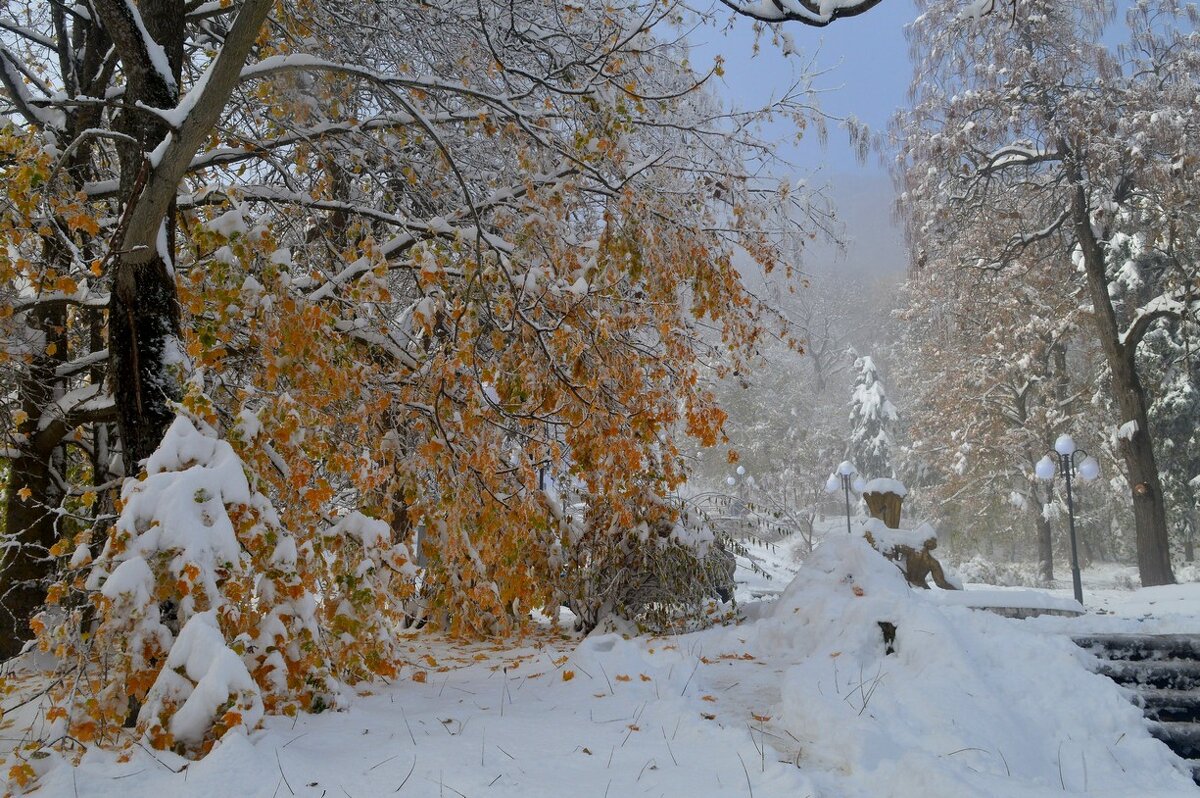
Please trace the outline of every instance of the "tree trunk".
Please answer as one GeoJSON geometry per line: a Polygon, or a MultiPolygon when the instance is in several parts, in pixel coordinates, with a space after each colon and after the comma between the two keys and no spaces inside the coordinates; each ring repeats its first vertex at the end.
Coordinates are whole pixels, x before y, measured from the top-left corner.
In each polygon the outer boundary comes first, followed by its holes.
{"type": "Polygon", "coordinates": [[[13,530],[11,537],[14,544],[5,548],[0,583],[3,591],[0,604],[0,661],[14,657],[32,636],[28,621],[40,610],[46,594],[46,581],[50,575],[53,562],[48,552],[57,539],[56,514],[57,501],[52,501],[55,486],[49,475],[49,459],[25,454],[10,462],[7,504],[4,520],[6,530],[13,530]],[[29,490],[29,499],[23,499],[17,492],[29,490]]]}
{"type": "Polygon", "coordinates": [[[179,398],[179,386],[170,364],[178,347],[179,318],[174,277],[175,237],[175,195],[194,154],[207,140],[239,78],[240,71],[273,4],[270,0],[245,0],[179,129],[171,130],[160,116],[136,110],[137,105],[166,109],[177,107],[185,31],[185,0],[141,0],[136,7],[123,0],[94,0],[94,5],[118,52],[127,81],[123,109],[116,127],[130,138],[118,146],[121,170],[120,189],[124,212],[115,240],[119,244],[110,303],[110,366],[126,474],[136,474],[139,462],[153,452],[174,416],[173,402],[179,398]],[[163,74],[141,31],[142,26],[166,53],[171,75],[163,74]],[[155,151],[154,163],[146,154],[155,151]]]}
{"type": "Polygon", "coordinates": [[[1039,570],[1039,576],[1042,582],[1049,583],[1054,580],[1053,561],[1053,540],[1051,524],[1042,512],[1034,512],[1037,534],[1039,570]]]}
{"type": "Polygon", "coordinates": [[[110,379],[115,401],[126,475],[138,473],[138,464],[152,453],[162,439],[175,414],[172,404],[180,399],[178,383],[170,371],[168,361],[173,355],[180,333],[176,289],[171,272],[162,258],[157,255],[141,263],[121,258],[110,299],[109,325],[110,379]]]}
{"type": "MultiPolygon", "coordinates": [[[[1132,494],[1139,573],[1143,586],[1175,583],[1170,563],[1165,501],[1149,430],[1146,395],[1135,366],[1136,342],[1124,342],[1109,294],[1106,270],[1106,254],[1093,228],[1081,168],[1069,157],[1066,164],[1073,185],[1072,222],[1081,250],[1096,325],[1111,377],[1112,394],[1117,403],[1123,424],[1132,422],[1137,426],[1133,433],[1122,440],[1121,449],[1132,494]]],[[[1061,148],[1065,151],[1070,150],[1064,143],[1061,148]]]]}
{"type": "MultiPolygon", "coordinates": [[[[115,126],[133,140],[119,145],[121,198],[126,214],[118,234],[121,245],[115,264],[109,308],[110,387],[115,400],[125,475],[137,475],[139,463],[153,453],[174,417],[173,403],[180,399],[180,390],[168,366],[180,333],[176,290],[172,262],[175,252],[174,203],[163,218],[150,224],[164,227],[154,241],[129,240],[126,230],[139,227],[137,214],[156,211],[140,207],[139,198],[146,191],[152,169],[146,158],[171,131],[158,116],[125,109],[117,118],[115,126]]],[[[140,0],[138,7],[145,30],[166,52],[173,85],[153,68],[136,57],[143,45],[132,22],[119,9],[104,16],[104,22],[122,55],[123,66],[130,74],[126,94],[126,104],[168,109],[177,106],[184,34],[184,5],[182,0],[140,0]]]]}
{"type": "Polygon", "coordinates": [[[886,526],[893,529],[898,529],[902,510],[903,497],[895,493],[889,492],[870,492],[862,494],[872,517],[883,521],[886,526]]]}
{"type": "MultiPolygon", "coordinates": [[[[56,430],[40,429],[42,417],[62,394],[61,379],[55,375],[67,352],[65,305],[49,304],[30,310],[27,321],[32,339],[41,339],[31,354],[30,363],[18,379],[17,388],[20,406],[27,418],[16,427],[21,441],[18,456],[10,461],[6,490],[7,498],[3,528],[9,539],[0,561],[0,660],[11,659],[32,636],[29,621],[42,605],[53,564],[48,552],[57,539],[57,512],[63,493],[51,473],[55,452],[61,439],[56,430]]],[[[43,245],[43,256],[48,267],[67,273],[61,261],[69,256],[57,241],[51,238],[43,245]]]]}

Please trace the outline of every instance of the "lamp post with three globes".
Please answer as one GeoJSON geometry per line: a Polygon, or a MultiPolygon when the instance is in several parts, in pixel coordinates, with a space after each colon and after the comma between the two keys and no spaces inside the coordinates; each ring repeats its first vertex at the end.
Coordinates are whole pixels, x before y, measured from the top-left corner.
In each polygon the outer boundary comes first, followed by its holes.
{"type": "Polygon", "coordinates": [[[850,501],[849,497],[851,488],[860,494],[865,487],[865,482],[861,476],[857,475],[857,469],[849,460],[841,462],[835,473],[830,475],[825,486],[826,491],[831,494],[835,493],[840,486],[845,492],[847,533],[851,533],[850,501]]]}
{"type": "Polygon", "coordinates": [[[1081,605],[1083,602],[1080,571],[1078,559],[1072,487],[1072,479],[1077,474],[1083,481],[1090,482],[1099,476],[1099,463],[1084,450],[1076,448],[1073,439],[1068,435],[1062,435],[1055,442],[1054,451],[1044,456],[1035,466],[1035,473],[1038,478],[1047,481],[1053,480],[1056,470],[1062,475],[1065,481],[1069,522],[1069,533],[1074,597],[1081,605]]]}

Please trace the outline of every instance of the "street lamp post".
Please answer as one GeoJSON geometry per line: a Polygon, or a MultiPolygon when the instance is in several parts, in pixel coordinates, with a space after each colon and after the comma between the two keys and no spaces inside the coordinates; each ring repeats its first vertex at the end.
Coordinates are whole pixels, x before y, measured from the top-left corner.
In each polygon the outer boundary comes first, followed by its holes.
{"type": "Polygon", "coordinates": [[[835,473],[831,474],[825,485],[826,491],[831,494],[836,492],[840,486],[844,491],[845,497],[847,532],[851,535],[850,492],[851,488],[860,493],[865,488],[865,483],[861,476],[857,476],[856,467],[849,461],[843,461],[838,467],[835,473]]]}
{"type": "Polygon", "coordinates": [[[1077,474],[1082,480],[1090,482],[1099,476],[1099,465],[1095,458],[1088,455],[1084,450],[1076,448],[1073,439],[1068,435],[1062,435],[1056,440],[1053,453],[1048,453],[1035,465],[1035,474],[1041,480],[1052,481],[1056,472],[1055,461],[1057,460],[1058,469],[1065,481],[1069,522],[1069,533],[1073,589],[1075,600],[1083,604],[1082,589],[1077,547],[1072,486],[1073,477],[1077,474]]]}
{"type": "Polygon", "coordinates": [[[747,508],[748,493],[750,488],[755,485],[754,476],[748,475],[744,466],[738,464],[734,475],[727,476],[726,483],[734,491],[733,498],[737,503],[733,511],[739,516],[743,515],[747,508]]]}

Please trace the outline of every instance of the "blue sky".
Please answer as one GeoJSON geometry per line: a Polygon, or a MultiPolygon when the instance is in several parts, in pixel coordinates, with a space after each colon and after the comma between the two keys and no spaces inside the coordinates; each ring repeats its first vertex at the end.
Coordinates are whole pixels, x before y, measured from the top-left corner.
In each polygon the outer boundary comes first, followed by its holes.
{"type": "MultiPolygon", "coordinates": [[[[763,104],[786,89],[791,83],[791,76],[812,58],[818,68],[829,71],[817,80],[823,90],[819,104],[833,116],[853,115],[877,131],[884,131],[895,109],[904,105],[911,72],[903,27],[917,15],[910,0],[887,0],[867,13],[818,29],[794,24],[783,26],[803,55],[784,57],[765,35],[757,56],[754,52],[754,33],[749,20],[738,20],[729,31],[700,28],[690,38],[697,47],[696,66],[707,63],[716,52],[725,57],[725,75],[717,91],[731,103],[747,108],[763,104]]],[[[871,157],[865,165],[857,162],[843,132],[831,126],[828,146],[822,149],[813,137],[795,146],[791,129],[779,126],[768,133],[783,144],[781,151],[791,161],[808,168],[824,166],[834,174],[849,173],[862,175],[883,174],[877,157],[871,157]]]]}
{"type": "MultiPolygon", "coordinates": [[[[725,74],[720,83],[711,87],[729,103],[746,109],[761,106],[790,87],[794,74],[810,61],[827,73],[819,78],[820,104],[831,116],[854,116],[874,130],[884,134],[895,110],[906,105],[911,69],[903,27],[917,15],[911,0],[887,0],[865,14],[819,29],[793,24],[785,26],[801,56],[783,56],[765,34],[757,56],[754,52],[754,32],[749,20],[739,18],[729,30],[711,27],[698,28],[689,37],[694,47],[693,64],[698,70],[718,53],[725,58],[725,74]]],[[[779,142],[779,154],[798,167],[797,174],[811,174],[810,185],[826,184],[845,226],[846,251],[819,243],[809,248],[803,267],[813,273],[835,271],[860,275],[885,275],[892,280],[903,276],[907,261],[902,235],[891,220],[894,193],[890,177],[878,154],[872,152],[864,163],[858,161],[844,131],[831,122],[827,146],[822,147],[814,135],[796,143],[793,126],[778,123],[763,131],[768,138],[779,142]]]]}

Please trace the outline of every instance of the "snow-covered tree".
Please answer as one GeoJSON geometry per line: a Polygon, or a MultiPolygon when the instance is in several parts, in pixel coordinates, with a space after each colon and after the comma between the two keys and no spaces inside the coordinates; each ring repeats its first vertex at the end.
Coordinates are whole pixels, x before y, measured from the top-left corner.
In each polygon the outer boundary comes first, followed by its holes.
{"type": "MultiPolygon", "coordinates": [[[[85,11],[56,3],[11,2],[0,13],[0,167],[6,191],[0,210],[0,345],[6,496],[1,580],[0,657],[19,651],[48,592],[63,612],[94,604],[107,640],[155,643],[116,669],[112,702],[62,708],[69,732],[92,721],[112,731],[122,697],[149,707],[165,733],[188,688],[152,671],[187,657],[173,647],[218,635],[234,654],[279,631],[261,591],[274,578],[291,598],[314,600],[279,623],[317,620],[331,630],[315,671],[348,681],[394,672],[389,633],[407,609],[391,599],[420,583],[421,619],[467,634],[497,634],[525,622],[532,606],[557,605],[565,588],[564,564],[595,562],[545,491],[545,474],[572,479],[605,517],[618,549],[630,534],[688,475],[684,452],[717,443],[725,416],[702,375],[743,371],[768,331],[784,337],[786,326],[742,282],[752,268],[792,279],[779,226],[805,226],[805,196],[789,184],[767,183],[774,156],[752,132],[756,112],[729,114],[702,88],[709,72],[694,72],[676,27],[681,9],[640,0],[595,7],[522,1],[375,5],[356,2],[199,4],[173,0],[95,0],[85,11]],[[238,457],[246,479],[279,517],[255,525],[243,500],[221,503],[240,536],[191,570],[175,545],[187,532],[178,515],[124,517],[117,499],[200,464],[182,457],[163,472],[154,457],[184,402],[238,457]],[[421,530],[421,575],[385,554],[415,544],[421,530]],[[152,618],[159,602],[164,616],[148,632],[120,608],[152,618]],[[298,554],[265,552],[284,530],[298,554]],[[147,569],[122,559],[136,539],[147,569]],[[123,567],[139,580],[106,582],[123,567]]],[[[805,126],[810,92],[802,80],[768,110],[805,126]]],[[[267,709],[283,667],[250,659],[245,665],[267,709]]],[[[238,719],[208,716],[217,726],[185,736],[202,747],[238,719]]],[[[110,664],[92,651],[74,673],[85,684],[110,664]]],[[[807,9],[801,22],[824,24],[852,6],[807,9]]],[[[256,700],[239,672],[235,704],[256,716],[256,700]]],[[[305,679],[306,657],[287,652],[288,678],[305,679]]],[[[59,651],[58,626],[41,623],[39,643],[59,651]]],[[[215,520],[223,511],[193,496],[215,520]]]]}
{"type": "Polygon", "coordinates": [[[1134,3],[1127,18],[1130,47],[1113,50],[1101,37],[1115,10],[1108,0],[1031,1],[1013,4],[1013,14],[986,13],[994,4],[975,4],[965,14],[960,3],[938,0],[920,4],[923,12],[911,30],[919,66],[914,79],[915,107],[898,120],[904,193],[902,198],[918,269],[969,268],[982,272],[1011,270],[1017,273],[1055,263],[1062,281],[1074,285],[1108,372],[1110,397],[1128,434],[1119,440],[1137,530],[1139,571],[1146,585],[1173,581],[1168,554],[1166,505],[1148,419],[1149,400],[1137,353],[1147,334],[1157,326],[1174,324],[1190,313],[1198,222],[1194,212],[1200,177],[1188,153],[1196,151],[1200,112],[1200,71],[1190,15],[1182,4],[1167,1],[1134,3]],[[1170,261],[1173,280],[1144,304],[1115,301],[1113,285],[1124,262],[1119,244],[1130,236],[1170,261]]]}
{"type": "Polygon", "coordinates": [[[895,477],[895,472],[892,463],[892,442],[893,428],[899,418],[896,408],[888,398],[886,390],[872,356],[861,356],[854,360],[855,379],[851,394],[849,419],[850,433],[846,456],[866,478],[885,477],[895,477]]]}

